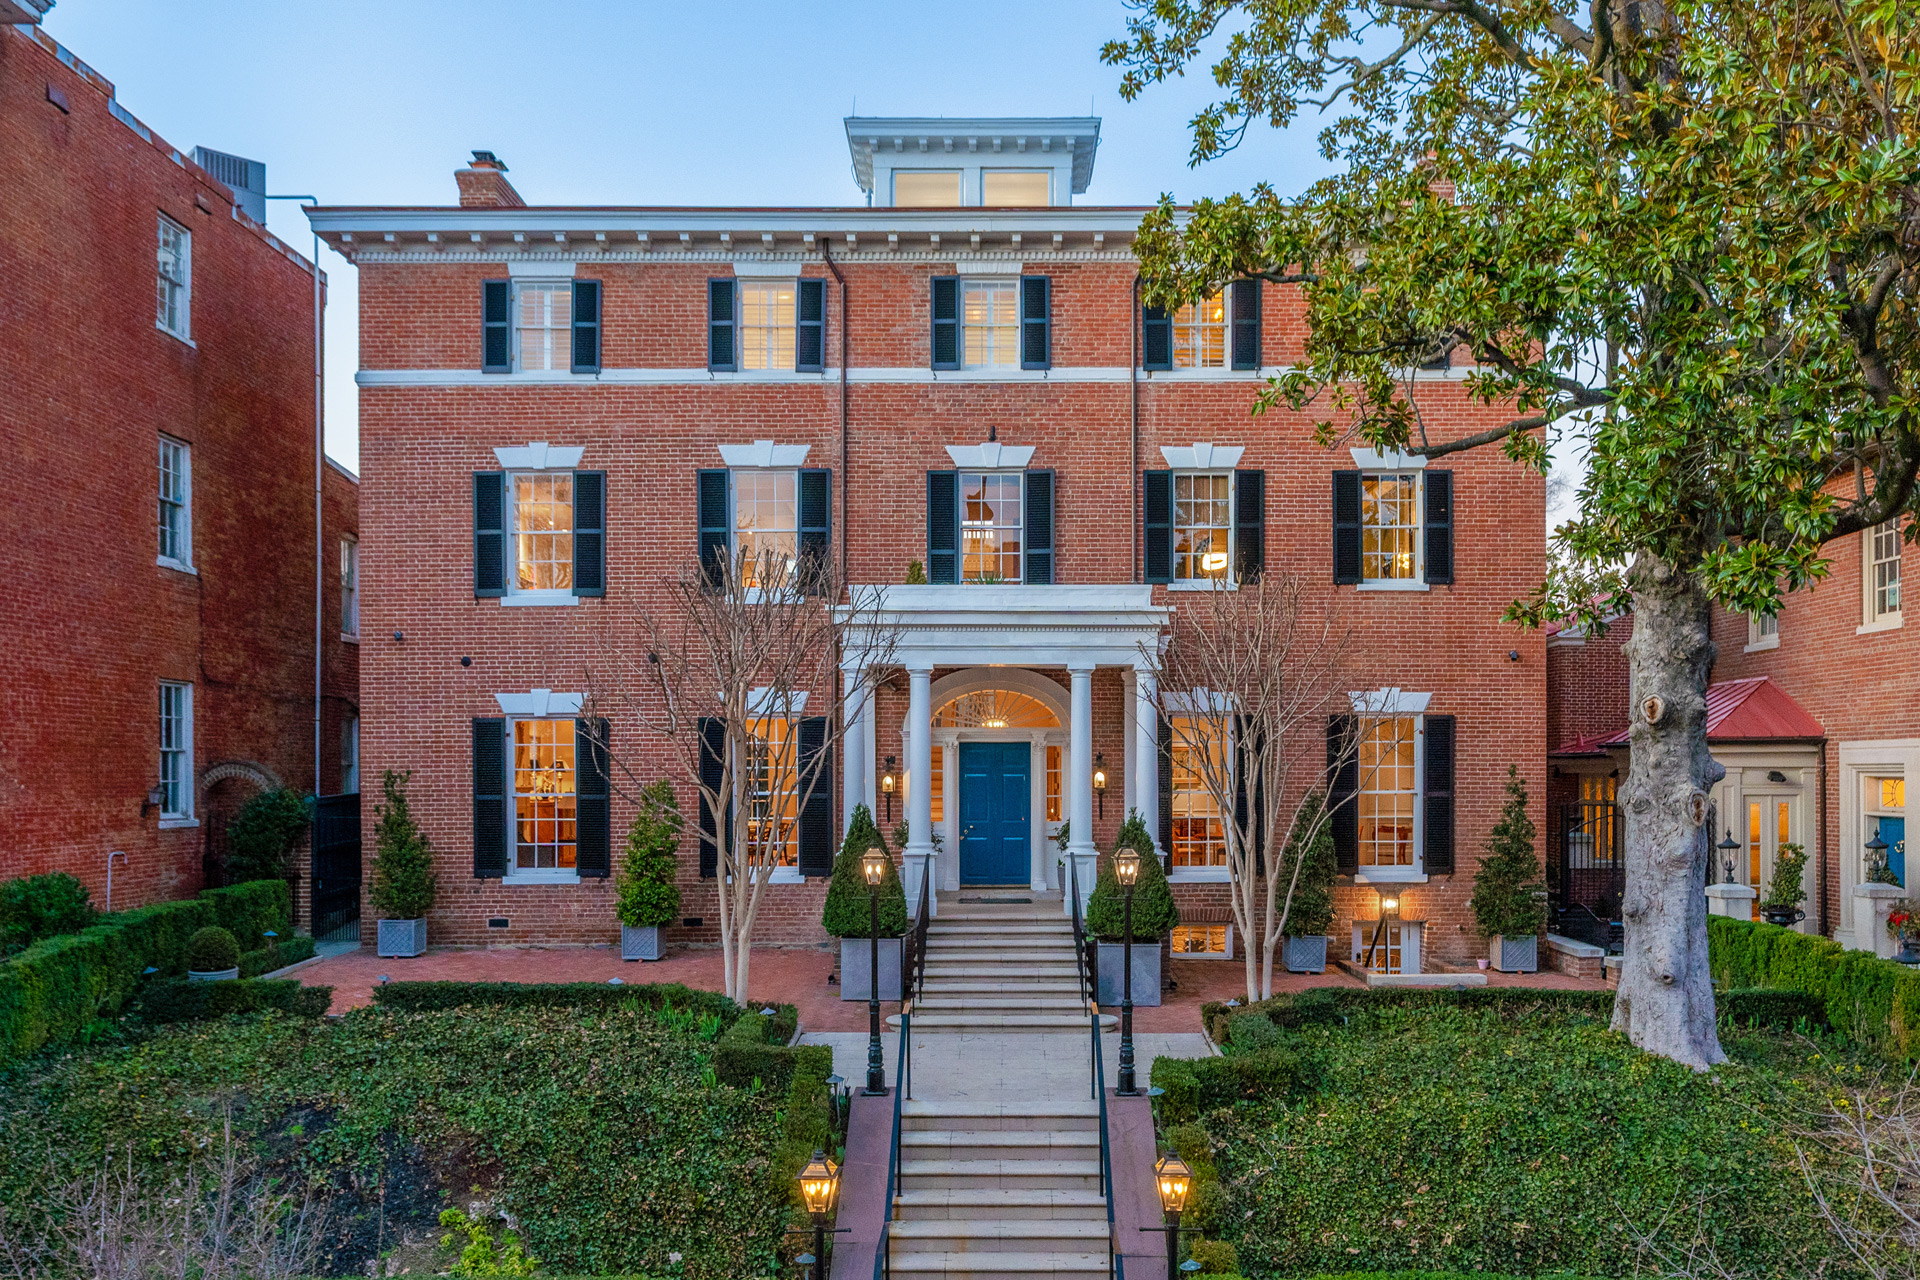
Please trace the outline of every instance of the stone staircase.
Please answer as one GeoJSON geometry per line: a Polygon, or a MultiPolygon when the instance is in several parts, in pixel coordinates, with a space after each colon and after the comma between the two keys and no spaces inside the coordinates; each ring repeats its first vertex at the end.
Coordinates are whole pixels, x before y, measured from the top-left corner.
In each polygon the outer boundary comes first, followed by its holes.
{"type": "MultiPolygon", "coordinates": [[[[929,924],[924,985],[914,1008],[915,1032],[1087,1034],[1088,1023],[1074,956],[1071,923],[1059,913],[1058,899],[1045,896],[1028,903],[968,902],[970,894],[942,895],[939,912],[929,924]]],[[[1103,1015],[1103,1027],[1113,1024],[1113,1015],[1103,1015]]]]}

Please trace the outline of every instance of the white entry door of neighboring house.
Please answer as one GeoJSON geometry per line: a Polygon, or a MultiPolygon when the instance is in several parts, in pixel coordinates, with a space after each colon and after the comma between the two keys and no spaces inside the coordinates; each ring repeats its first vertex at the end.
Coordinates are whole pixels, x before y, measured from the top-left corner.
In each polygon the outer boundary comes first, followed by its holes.
{"type": "MultiPolygon", "coordinates": [[[[1771,885],[1780,846],[1791,843],[1806,847],[1802,826],[1802,797],[1796,792],[1756,793],[1749,789],[1744,794],[1744,824],[1742,848],[1736,859],[1736,882],[1754,885],[1763,897],[1771,885]]],[[[1754,918],[1759,918],[1758,896],[1753,909],[1754,918]]]]}

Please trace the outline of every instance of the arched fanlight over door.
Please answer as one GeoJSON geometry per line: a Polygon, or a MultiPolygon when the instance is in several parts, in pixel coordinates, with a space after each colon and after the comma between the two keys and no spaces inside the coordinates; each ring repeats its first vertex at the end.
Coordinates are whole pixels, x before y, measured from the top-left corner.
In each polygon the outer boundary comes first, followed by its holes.
{"type": "Polygon", "coordinates": [[[933,716],[933,727],[938,728],[984,728],[993,729],[1060,728],[1059,719],[1045,704],[1032,696],[1012,691],[988,689],[960,694],[940,707],[933,716]]]}

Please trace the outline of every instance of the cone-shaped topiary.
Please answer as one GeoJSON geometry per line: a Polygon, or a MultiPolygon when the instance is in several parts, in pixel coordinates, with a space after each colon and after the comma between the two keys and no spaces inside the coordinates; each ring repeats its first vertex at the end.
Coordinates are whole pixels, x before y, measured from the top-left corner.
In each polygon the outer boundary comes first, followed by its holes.
{"type": "Polygon", "coordinates": [[[233,934],[220,926],[207,926],[196,931],[189,939],[187,947],[187,965],[189,970],[202,973],[223,971],[235,968],[239,962],[239,946],[233,934]]]}
{"type": "MultiPolygon", "coordinates": [[[[823,912],[823,926],[830,935],[841,938],[864,938],[870,936],[872,916],[868,890],[861,861],[868,848],[888,849],[865,804],[859,804],[855,809],[839,853],[836,858],[823,912]]],[[[889,856],[885,875],[879,888],[879,937],[891,938],[903,936],[908,928],[907,909],[902,881],[897,867],[889,856]]]]}
{"type": "MultiPolygon", "coordinates": [[[[1135,941],[1157,940],[1167,936],[1179,921],[1179,912],[1168,887],[1163,868],[1138,812],[1131,810],[1117,836],[1114,849],[1131,848],[1140,854],[1140,865],[1132,906],[1132,936],[1135,941]]],[[[1087,931],[1102,941],[1122,941],[1124,926],[1124,893],[1113,870],[1112,856],[1101,861],[1095,887],[1089,899],[1086,920],[1087,931]]]]}
{"type": "Polygon", "coordinates": [[[1514,765],[1510,765],[1506,799],[1498,821],[1488,836],[1470,902],[1481,933],[1487,936],[1523,937],[1537,934],[1543,922],[1543,906],[1537,894],[1543,889],[1540,863],[1535,846],[1537,830],[1527,812],[1528,792],[1514,765]]]}
{"type": "Polygon", "coordinates": [[[684,825],[671,784],[663,778],[647,786],[641,793],[638,812],[629,830],[625,854],[616,887],[616,912],[621,924],[631,927],[663,926],[671,923],[680,911],[680,892],[676,883],[678,838],[684,825]]]}
{"type": "Polygon", "coordinates": [[[1280,870],[1280,895],[1284,898],[1288,883],[1293,881],[1295,861],[1301,862],[1286,923],[1286,934],[1298,938],[1325,935],[1333,922],[1334,906],[1331,891],[1338,870],[1331,825],[1321,821],[1316,835],[1303,847],[1302,832],[1312,830],[1320,818],[1325,798],[1316,793],[1304,802],[1288,841],[1280,870]]]}
{"type": "Polygon", "coordinates": [[[405,791],[411,774],[385,770],[382,781],[384,802],[376,807],[378,821],[370,901],[383,918],[404,920],[423,918],[436,898],[431,846],[412,819],[405,791]]]}

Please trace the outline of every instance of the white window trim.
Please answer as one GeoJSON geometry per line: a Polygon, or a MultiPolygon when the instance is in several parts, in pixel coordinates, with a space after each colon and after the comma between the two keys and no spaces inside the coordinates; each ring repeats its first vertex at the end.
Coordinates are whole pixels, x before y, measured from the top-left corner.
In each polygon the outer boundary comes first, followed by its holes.
{"type": "MultiPolygon", "coordinates": [[[[167,326],[156,315],[155,328],[191,347],[198,347],[192,337],[191,307],[193,272],[192,234],[189,228],[160,212],[158,216],[160,222],[172,226],[181,236],[183,268],[181,274],[179,313],[182,323],[178,329],[167,326]]],[[[158,272],[157,254],[159,229],[156,224],[156,276],[158,272]]]]}
{"type": "MultiPolygon", "coordinates": [[[[1431,589],[1425,578],[1425,500],[1424,459],[1418,465],[1409,467],[1380,466],[1362,469],[1361,478],[1362,492],[1361,551],[1363,576],[1365,568],[1364,482],[1368,479],[1410,470],[1415,476],[1414,546],[1415,574],[1409,579],[1368,579],[1364,577],[1355,586],[1357,590],[1383,592],[1406,591],[1424,592],[1431,589]]],[[[1363,454],[1372,451],[1352,450],[1357,460],[1363,454]]]]}
{"type": "Polygon", "coordinates": [[[344,584],[342,590],[342,614],[341,641],[358,645],[360,638],[361,590],[357,535],[345,535],[340,540],[342,551],[351,562],[353,591],[353,615],[349,621],[346,612],[346,602],[344,584]]]}
{"type": "MultiPolygon", "coordinates": [[[[1164,700],[1165,714],[1169,717],[1209,717],[1226,715],[1238,702],[1232,694],[1196,688],[1192,690],[1167,694],[1164,700]]],[[[1169,883],[1231,883],[1231,869],[1228,865],[1199,867],[1170,867],[1165,874],[1169,883]]],[[[1234,735],[1234,724],[1230,719],[1224,726],[1230,759],[1237,761],[1237,742],[1234,735]]],[[[1224,812],[1221,816],[1223,835],[1231,828],[1231,820],[1224,812]]],[[[1166,850],[1167,858],[1171,862],[1171,850],[1166,850]]]]}
{"type": "MultiPolygon", "coordinates": [[[[1401,933],[1402,966],[1400,975],[1424,973],[1422,948],[1425,921],[1397,920],[1401,933]]],[[[1368,945],[1378,921],[1376,917],[1371,919],[1355,919],[1352,923],[1354,946],[1351,962],[1358,965],[1364,962],[1368,945]]]]}
{"type": "MultiPolygon", "coordinates": [[[[1004,457],[1007,464],[994,467],[976,467],[960,465],[956,475],[956,495],[957,521],[962,535],[961,542],[955,549],[956,579],[955,586],[976,589],[986,586],[1004,586],[1025,585],[1024,568],[1028,549],[1025,516],[1027,493],[1024,462],[1019,466],[1012,465],[1013,460],[1024,455],[1030,458],[1033,449],[1029,446],[1013,447],[1008,445],[1003,452],[983,455],[1004,457]],[[965,512],[964,479],[965,474],[994,475],[1017,475],[1021,478],[1019,512],[1019,526],[1021,545],[1020,559],[1022,570],[1019,579],[992,583],[965,580],[964,530],[966,525],[965,512]]],[[[963,447],[947,446],[950,456],[958,457],[964,451],[963,447]]],[[[996,443],[979,446],[981,450],[1002,450],[1001,446],[996,443]]]]}
{"type": "MultiPolygon", "coordinates": [[[[1397,687],[1387,687],[1373,692],[1348,694],[1355,715],[1364,720],[1410,717],[1414,720],[1413,863],[1405,867],[1371,867],[1357,864],[1353,880],[1356,885],[1426,883],[1430,879],[1424,868],[1425,760],[1425,714],[1432,695],[1428,693],[1411,693],[1397,687]]],[[[1356,792],[1355,802],[1357,810],[1358,795],[1364,793],[1366,779],[1361,778],[1361,792],[1356,792]]]]}
{"type": "Polygon", "coordinates": [[[163,830],[195,827],[199,825],[195,803],[195,786],[197,774],[194,728],[194,684],[189,681],[161,680],[160,686],[182,689],[183,752],[185,768],[182,783],[183,809],[170,813],[162,806],[159,827],[163,830]]]}
{"type": "Polygon", "coordinates": [[[554,446],[544,442],[534,442],[522,447],[496,447],[493,451],[501,468],[507,472],[552,471],[569,471],[578,469],[584,454],[584,446],[554,446]]]}
{"type": "MultiPolygon", "coordinates": [[[[529,468],[509,468],[504,475],[505,499],[506,592],[497,598],[501,607],[570,607],[578,604],[580,597],[571,589],[518,589],[518,573],[517,503],[514,496],[516,475],[530,472],[570,474],[577,466],[583,448],[555,448],[543,444],[529,445],[528,450],[544,450],[544,466],[529,468]],[[560,465],[570,457],[573,465],[560,465]]],[[[495,448],[496,457],[505,460],[505,455],[518,454],[518,450],[495,448]]]]}
{"type": "Polygon", "coordinates": [[[1775,649],[1779,648],[1780,638],[1778,623],[1778,615],[1774,616],[1775,626],[1774,632],[1763,634],[1760,630],[1760,615],[1751,614],[1747,616],[1748,630],[1748,639],[1743,651],[1748,653],[1775,649]]]}
{"type": "MultiPolygon", "coordinates": [[[[1165,584],[1170,591],[1201,591],[1222,590],[1237,591],[1239,585],[1234,575],[1237,549],[1237,501],[1232,466],[1237,463],[1242,447],[1232,447],[1216,450],[1206,446],[1219,465],[1207,467],[1174,467],[1170,480],[1174,507],[1177,512],[1177,482],[1180,476],[1224,476],[1228,481],[1227,572],[1222,578],[1172,578],[1165,584]],[[1231,453],[1233,462],[1226,462],[1221,455],[1231,453]]],[[[1163,447],[1163,456],[1191,452],[1163,447]]],[[[1177,517],[1170,526],[1173,535],[1177,538],[1178,526],[1177,517]]]]}
{"type": "Polygon", "coordinates": [[[539,274],[524,274],[510,270],[510,370],[512,374],[529,373],[541,375],[564,373],[572,374],[571,346],[573,273],[556,274],[553,264],[542,263],[539,274]],[[568,357],[564,364],[556,368],[528,370],[523,367],[522,358],[521,292],[527,286],[542,288],[568,288],[568,300],[566,304],[568,357]]]}
{"type": "MultiPolygon", "coordinates": [[[[772,705],[776,692],[773,688],[762,686],[748,691],[747,715],[750,720],[779,719],[787,723],[788,739],[794,743],[796,812],[794,834],[795,862],[790,866],[784,865],[767,868],[765,884],[802,884],[806,881],[799,865],[800,824],[804,816],[798,776],[799,729],[807,698],[806,692],[789,693],[785,699],[787,715],[774,714],[772,705]]],[[[742,821],[747,805],[746,778],[736,776],[733,780],[732,807],[735,821],[742,821]]]]}
{"type": "MultiPolygon", "coordinates": [[[[1877,633],[1901,628],[1903,624],[1903,611],[1897,610],[1878,615],[1873,613],[1873,570],[1875,562],[1873,554],[1873,541],[1879,526],[1873,526],[1861,531],[1861,556],[1862,624],[1856,628],[1856,635],[1877,633]]],[[[1904,535],[1899,534],[1896,516],[1896,530],[1902,554],[1896,564],[1904,560],[1904,535]]]]}
{"type": "Polygon", "coordinates": [[[517,722],[577,718],[585,696],[577,693],[558,693],[545,689],[535,689],[525,694],[495,693],[496,701],[507,718],[506,732],[508,783],[504,800],[508,846],[506,852],[507,867],[502,879],[502,885],[577,885],[582,881],[577,866],[578,852],[578,763],[576,759],[576,867],[571,870],[559,868],[516,869],[517,847],[517,796],[513,783],[514,726],[517,722]]]}
{"type": "MultiPolygon", "coordinates": [[[[182,462],[183,498],[181,505],[182,535],[180,539],[187,557],[183,559],[156,553],[156,566],[197,575],[197,570],[193,563],[194,544],[193,503],[194,492],[192,448],[190,443],[160,432],[160,440],[179,447],[182,462]]],[[[159,499],[156,492],[156,520],[159,499]]]]}
{"type": "Polygon", "coordinates": [[[1007,445],[997,442],[984,442],[975,446],[947,445],[946,450],[956,469],[966,471],[1023,471],[1029,468],[1036,447],[1007,445]]]}
{"type": "Polygon", "coordinates": [[[805,466],[811,445],[779,445],[771,440],[762,439],[746,444],[719,444],[717,448],[723,462],[729,469],[760,470],[796,470],[805,466]]]}
{"type": "Polygon", "coordinates": [[[524,693],[495,693],[494,697],[502,713],[510,719],[549,719],[573,717],[577,718],[584,703],[584,695],[580,693],[556,693],[550,689],[536,688],[524,693]]]}
{"type": "MultiPolygon", "coordinates": [[[[1022,300],[1018,279],[976,275],[961,278],[957,287],[955,327],[957,373],[1017,373],[1023,371],[1021,353],[1024,336],[1021,315],[1022,300]],[[1014,311],[1013,334],[1014,354],[1011,362],[996,364],[973,363],[969,360],[967,346],[966,296],[969,288],[982,288],[988,286],[1008,289],[1012,295],[1014,311]]],[[[1046,371],[1024,370],[1029,374],[1042,373],[1046,371]]],[[[1001,326],[974,326],[995,329],[1001,326]]]]}

